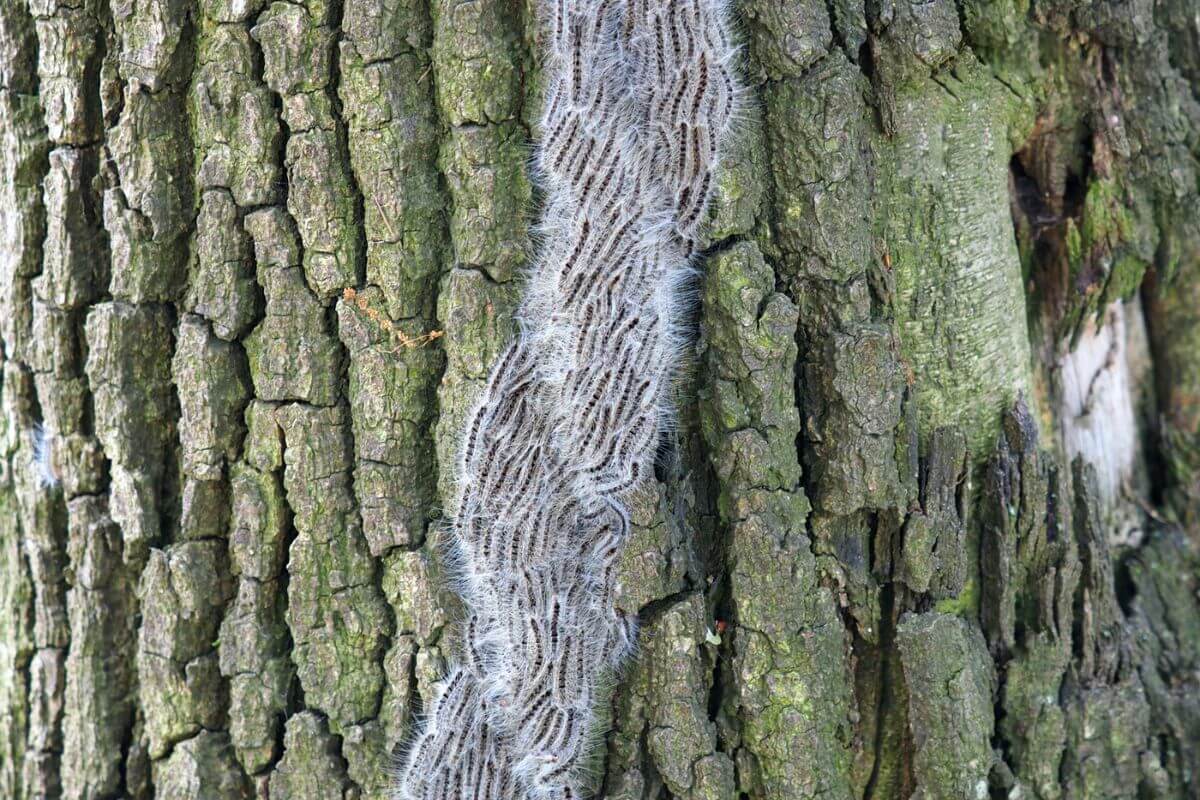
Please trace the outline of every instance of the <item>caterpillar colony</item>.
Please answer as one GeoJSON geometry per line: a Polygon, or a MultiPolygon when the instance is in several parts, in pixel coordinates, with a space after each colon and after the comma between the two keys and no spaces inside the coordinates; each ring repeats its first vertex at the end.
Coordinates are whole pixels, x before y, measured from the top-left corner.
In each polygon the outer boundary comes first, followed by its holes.
{"type": "Polygon", "coordinates": [[[678,328],[681,283],[689,274],[713,187],[713,175],[737,105],[733,49],[721,0],[542,0],[548,83],[535,166],[546,195],[539,250],[519,312],[521,332],[494,365],[461,435],[457,510],[449,527],[451,574],[465,607],[458,661],[444,680],[398,773],[397,800],[566,800],[577,798],[596,735],[595,707],[602,681],[635,647],[636,620],[615,608],[616,567],[631,526],[623,498],[652,476],[660,430],[669,419],[673,374],[684,339],[678,328]]]}

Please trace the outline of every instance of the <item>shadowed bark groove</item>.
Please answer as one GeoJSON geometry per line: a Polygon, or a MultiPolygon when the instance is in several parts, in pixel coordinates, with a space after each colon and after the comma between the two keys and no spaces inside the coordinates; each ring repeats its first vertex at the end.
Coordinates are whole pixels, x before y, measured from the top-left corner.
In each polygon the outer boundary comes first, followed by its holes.
{"type": "MultiPolygon", "coordinates": [[[[639,656],[618,676],[590,783],[607,798],[1194,798],[1200,773],[1200,315],[1200,39],[1195,2],[738,0],[732,10],[751,96],[719,175],[694,294],[695,338],[651,489],[633,503],[618,606],[643,621],[639,656]]],[[[444,671],[447,625],[461,615],[444,587],[437,546],[462,421],[512,331],[539,206],[527,165],[544,83],[534,0],[9,0],[0,10],[0,798],[385,797],[388,766],[444,671]]]]}

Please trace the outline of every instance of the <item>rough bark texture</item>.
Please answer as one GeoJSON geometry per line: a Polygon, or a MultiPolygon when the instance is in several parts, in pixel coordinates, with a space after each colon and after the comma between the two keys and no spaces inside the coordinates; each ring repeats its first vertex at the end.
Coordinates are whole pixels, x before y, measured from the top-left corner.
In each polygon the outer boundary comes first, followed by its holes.
{"type": "MultiPolygon", "coordinates": [[[[593,781],[606,798],[1193,798],[1200,792],[1200,20],[1196,0],[829,0],[741,0],[736,4],[753,100],[723,175],[697,295],[695,361],[679,392],[679,426],[662,448],[658,487],[636,505],[621,606],[642,617],[641,654],[616,687],[593,781]]],[[[493,358],[507,343],[537,203],[526,170],[540,88],[534,14],[520,0],[7,0],[0,16],[0,798],[382,798],[391,757],[444,665],[443,643],[458,614],[439,581],[436,541],[461,421],[493,358]]]]}

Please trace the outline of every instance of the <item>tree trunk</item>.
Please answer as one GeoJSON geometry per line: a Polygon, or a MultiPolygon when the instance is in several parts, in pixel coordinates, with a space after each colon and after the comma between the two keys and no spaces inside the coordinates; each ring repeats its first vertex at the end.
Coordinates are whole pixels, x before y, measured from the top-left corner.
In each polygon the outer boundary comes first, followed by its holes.
{"type": "MultiPolygon", "coordinates": [[[[696,348],[679,388],[678,427],[663,445],[656,491],[637,498],[621,603],[643,620],[639,655],[614,686],[609,730],[598,740],[595,788],[610,800],[852,798],[1196,798],[1200,793],[1200,14],[1196,0],[898,0],[739,0],[749,96],[734,155],[724,168],[694,310],[696,348]]],[[[438,570],[439,519],[450,500],[459,424],[492,359],[509,337],[538,206],[527,163],[540,103],[535,12],[515,0],[3,0],[0,20],[0,798],[383,798],[390,764],[443,668],[456,605],[438,570]]]]}

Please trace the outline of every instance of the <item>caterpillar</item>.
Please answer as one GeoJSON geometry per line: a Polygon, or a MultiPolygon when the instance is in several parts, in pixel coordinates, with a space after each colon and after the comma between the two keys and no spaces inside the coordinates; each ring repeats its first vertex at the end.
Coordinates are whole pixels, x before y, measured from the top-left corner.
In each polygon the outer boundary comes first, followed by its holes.
{"type": "Polygon", "coordinates": [[[630,526],[626,497],[651,478],[659,436],[670,418],[672,380],[686,339],[679,329],[682,283],[691,274],[721,152],[736,113],[738,91],[724,6],[715,0],[546,0],[540,8],[547,84],[534,166],[546,198],[540,224],[540,243],[519,311],[519,333],[496,361],[465,423],[460,446],[456,512],[447,527],[449,572],[465,609],[458,654],[397,772],[396,800],[509,800],[518,796],[542,800],[578,799],[596,731],[596,706],[602,682],[636,647],[637,621],[616,609],[616,569],[630,526]]]}

